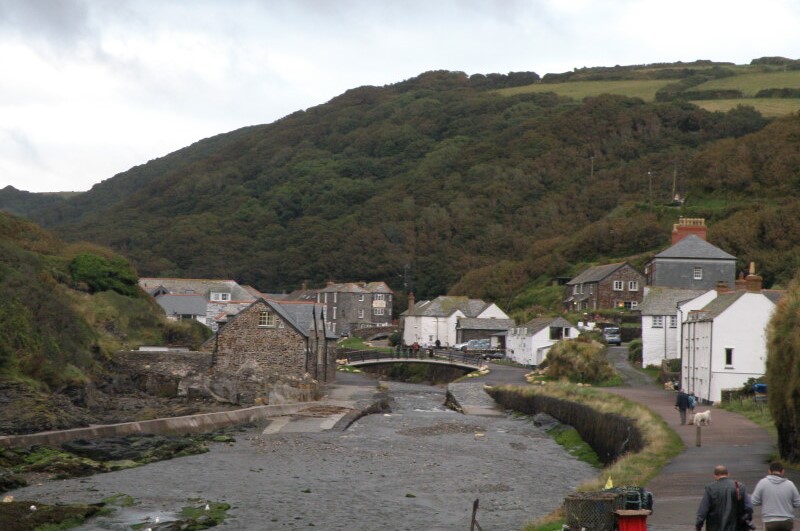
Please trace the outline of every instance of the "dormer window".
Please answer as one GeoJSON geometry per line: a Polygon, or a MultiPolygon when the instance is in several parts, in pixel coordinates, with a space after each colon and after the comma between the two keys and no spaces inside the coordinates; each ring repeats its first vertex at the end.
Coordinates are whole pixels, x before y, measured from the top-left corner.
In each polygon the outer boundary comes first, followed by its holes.
{"type": "Polygon", "coordinates": [[[231,299],[231,295],[230,293],[218,292],[211,292],[211,293],[210,297],[211,301],[224,302],[230,301],[231,299]]]}

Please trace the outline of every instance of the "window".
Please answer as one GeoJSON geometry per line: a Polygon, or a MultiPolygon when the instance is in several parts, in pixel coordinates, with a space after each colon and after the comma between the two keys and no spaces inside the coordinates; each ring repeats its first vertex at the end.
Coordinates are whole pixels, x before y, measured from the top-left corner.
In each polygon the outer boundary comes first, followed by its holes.
{"type": "Polygon", "coordinates": [[[337,303],[337,297],[338,293],[336,292],[334,292],[333,295],[333,303],[337,303]]]}
{"type": "Polygon", "coordinates": [[[623,289],[623,281],[619,280],[613,282],[613,290],[616,291],[622,291],[623,289]]]}
{"type": "Polygon", "coordinates": [[[211,293],[211,300],[214,301],[230,301],[231,297],[230,293],[212,292],[211,293]]]}
{"type": "Polygon", "coordinates": [[[337,307],[333,307],[332,310],[332,318],[334,321],[337,317],[337,307]]]}
{"type": "Polygon", "coordinates": [[[317,293],[316,298],[316,302],[319,303],[321,302],[321,294],[319,293],[317,293]]]}
{"type": "Polygon", "coordinates": [[[669,323],[669,327],[672,328],[677,328],[677,316],[673,316],[670,316],[669,323]]]}
{"type": "Polygon", "coordinates": [[[728,366],[732,366],[733,364],[733,355],[734,349],[732,348],[725,348],[725,365],[728,366]]]}
{"type": "Polygon", "coordinates": [[[358,295],[358,300],[359,302],[363,302],[365,299],[365,297],[363,293],[358,295]]]}
{"type": "Polygon", "coordinates": [[[384,308],[374,308],[373,311],[374,315],[384,315],[384,308]]]}
{"type": "Polygon", "coordinates": [[[324,293],[324,303],[327,304],[328,300],[328,293],[326,293],[328,292],[324,293]]]}
{"type": "Polygon", "coordinates": [[[275,315],[274,313],[267,311],[261,311],[259,314],[259,318],[258,327],[275,327],[276,324],[275,315]]]}
{"type": "Polygon", "coordinates": [[[383,294],[375,294],[375,300],[385,300],[385,295],[383,294]]]}
{"type": "Polygon", "coordinates": [[[549,339],[552,340],[558,340],[563,338],[564,329],[560,327],[550,327],[549,339]]]}
{"type": "Polygon", "coordinates": [[[579,287],[577,284],[573,286],[573,294],[579,294],[579,287]]]}
{"type": "Polygon", "coordinates": [[[664,317],[662,316],[653,316],[652,319],[652,328],[663,328],[664,324],[664,317]]]}
{"type": "Polygon", "coordinates": [[[624,308],[628,309],[629,310],[636,309],[638,305],[638,301],[625,301],[623,304],[624,308]]]}
{"type": "Polygon", "coordinates": [[[628,284],[628,290],[631,291],[638,291],[638,281],[629,281],[628,284]]]}
{"type": "Polygon", "coordinates": [[[696,280],[702,280],[703,278],[703,272],[702,267],[694,267],[693,270],[693,279],[696,280]]]}
{"type": "Polygon", "coordinates": [[[358,312],[358,317],[359,319],[363,319],[365,317],[365,313],[364,309],[359,309],[358,312]]]}

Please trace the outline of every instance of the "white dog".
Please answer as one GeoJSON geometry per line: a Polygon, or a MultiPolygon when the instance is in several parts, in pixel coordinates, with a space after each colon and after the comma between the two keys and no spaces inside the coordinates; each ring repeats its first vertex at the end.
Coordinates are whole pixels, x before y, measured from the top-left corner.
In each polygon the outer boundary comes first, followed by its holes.
{"type": "Polygon", "coordinates": [[[699,413],[696,413],[693,417],[693,423],[696,425],[710,425],[710,416],[711,410],[707,410],[699,413]]]}

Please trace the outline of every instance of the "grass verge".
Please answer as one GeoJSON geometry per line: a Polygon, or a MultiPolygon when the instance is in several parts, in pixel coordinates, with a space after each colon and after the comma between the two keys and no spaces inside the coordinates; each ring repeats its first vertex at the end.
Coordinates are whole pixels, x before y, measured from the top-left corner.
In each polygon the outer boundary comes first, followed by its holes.
{"type": "MultiPolygon", "coordinates": [[[[613,394],[599,390],[566,383],[556,383],[543,386],[517,387],[512,388],[523,397],[541,394],[585,405],[601,413],[614,413],[631,419],[642,435],[644,447],[640,452],[627,454],[602,470],[598,477],[581,485],[578,490],[584,492],[602,490],[609,476],[612,477],[615,485],[636,486],[644,485],[657,474],[672,458],[680,453],[684,447],[680,438],[659,415],[643,405],[613,394]]],[[[563,522],[560,510],[525,527],[523,531],[544,531],[561,528],[557,525],[563,522]]]]}

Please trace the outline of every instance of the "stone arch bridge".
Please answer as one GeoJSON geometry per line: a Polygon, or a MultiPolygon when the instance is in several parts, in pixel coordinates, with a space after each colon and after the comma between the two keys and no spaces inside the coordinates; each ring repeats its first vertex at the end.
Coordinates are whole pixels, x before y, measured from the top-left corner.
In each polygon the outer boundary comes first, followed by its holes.
{"type": "Polygon", "coordinates": [[[405,350],[382,351],[378,350],[357,350],[340,352],[338,359],[347,359],[347,364],[356,367],[360,366],[397,363],[419,363],[452,366],[469,370],[478,370],[485,366],[486,362],[480,356],[461,352],[446,350],[439,350],[435,351],[423,350],[414,351],[409,349],[405,350]]]}

